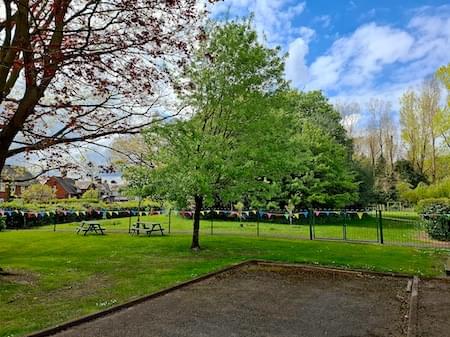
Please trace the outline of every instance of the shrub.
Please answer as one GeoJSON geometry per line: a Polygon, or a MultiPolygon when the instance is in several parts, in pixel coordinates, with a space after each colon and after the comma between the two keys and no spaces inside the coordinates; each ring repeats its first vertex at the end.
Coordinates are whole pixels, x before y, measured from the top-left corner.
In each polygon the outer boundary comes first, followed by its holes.
{"type": "Polygon", "coordinates": [[[82,199],[89,200],[94,200],[98,201],[100,196],[100,192],[98,190],[94,189],[89,189],[82,195],[82,199]]]}
{"type": "Polygon", "coordinates": [[[27,202],[48,203],[55,197],[55,193],[54,192],[50,186],[37,183],[38,184],[33,184],[24,190],[22,194],[22,198],[27,202]]]}
{"type": "Polygon", "coordinates": [[[4,230],[6,227],[6,217],[0,217],[0,231],[4,230]]]}
{"type": "Polygon", "coordinates": [[[423,199],[418,202],[416,207],[416,211],[421,214],[423,213],[427,213],[425,210],[434,205],[441,205],[450,206],[450,199],[446,198],[430,198],[426,199],[423,199]]]}
{"type": "Polygon", "coordinates": [[[445,241],[450,241],[450,204],[447,198],[447,201],[440,202],[442,203],[437,202],[428,206],[424,210],[423,217],[424,217],[427,233],[434,239],[445,241]]]}

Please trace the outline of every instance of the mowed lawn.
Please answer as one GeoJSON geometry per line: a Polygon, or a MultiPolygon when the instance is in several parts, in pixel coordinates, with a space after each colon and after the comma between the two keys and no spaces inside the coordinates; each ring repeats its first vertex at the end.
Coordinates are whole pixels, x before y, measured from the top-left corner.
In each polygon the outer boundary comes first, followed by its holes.
{"type": "Polygon", "coordinates": [[[55,233],[50,231],[51,227],[45,227],[35,230],[8,231],[0,233],[0,265],[14,275],[0,277],[0,336],[17,336],[85,315],[176,284],[240,261],[256,258],[287,262],[315,264],[382,271],[389,271],[432,276],[442,274],[447,251],[349,243],[268,238],[258,238],[253,236],[205,235],[201,237],[202,250],[194,253],[189,250],[190,236],[186,234],[174,234],[163,237],[133,237],[118,229],[127,230],[125,219],[115,224],[106,225],[110,234],[103,236],[89,235],[85,237],[74,234],[74,225],[60,225],[55,233]]]}
{"type": "MultiPolygon", "coordinates": [[[[257,236],[270,237],[299,238],[308,239],[310,235],[309,219],[300,218],[300,220],[295,220],[293,225],[280,223],[284,218],[274,217],[271,222],[260,222],[258,226],[257,222],[236,219],[222,220],[213,220],[205,219],[201,221],[201,233],[205,235],[220,234],[247,236],[257,236]]],[[[321,216],[315,218],[314,237],[318,239],[335,239],[342,240],[345,235],[346,240],[379,242],[379,220],[371,213],[365,213],[361,220],[354,214],[349,218],[345,219],[341,216],[321,216]],[[343,226],[346,222],[345,233],[343,226]]],[[[433,241],[427,237],[417,214],[413,212],[383,212],[383,227],[384,243],[404,245],[424,245],[440,247],[448,247],[441,242],[433,241]]],[[[128,232],[128,227],[137,221],[137,217],[118,219],[99,220],[108,232],[128,232]]],[[[192,219],[172,215],[170,229],[172,233],[185,234],[192,233],[192,219]]],[[[165,215],[142,216],[140,221],[161,223],[168,233],[169,216],[165,215]]],[[[74,231],[79,223],[57,224],[56,231],[74,231]]],[[[46,231],[53,230],[53,226],[45,226],[37,229],[46,231]]]]}

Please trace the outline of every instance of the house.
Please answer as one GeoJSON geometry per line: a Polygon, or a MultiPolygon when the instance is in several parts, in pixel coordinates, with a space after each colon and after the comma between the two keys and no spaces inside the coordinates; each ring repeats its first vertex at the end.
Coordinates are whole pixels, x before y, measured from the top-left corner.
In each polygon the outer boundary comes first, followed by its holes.
{"type": "Polygon", "coordinates": [[[73,198],[77,198],[81,196],[82,192],[76,185],[75,180],[67,177],[54,176],[47,178],[45,184],[51,187],[55,194],[56,198],[61,199],[73,198]]]}
{"type": "Polygon", "coordinates": [[[114,180],[102,180],[100,177],[95,180],[76,180],[75,184],[80,190],[82,194],[89,190],[96,190],[99,192],[99,196],[101,200],[109,202],[113,202],[128,201],[127,197],[122,195],[121,190],[126,186],[114,180]]]}
{"type": "Polygon", "coordinates": [[[82,194],[89,190],[96,190],[99,192],[100,198],[104,200],[111,201],[110,198],[111,199],[112,192],[109,185],[107,181],[103,181],[99,178],[94,181],[79,180],[75,182],[76,188],[77,186],[80,190],[82,194]]]}
{"type": "Polygon", "coordinates": [[[32,175],[26,168],[18,166],[5,165],[1,172],[0,181],[0,201],[6,201],[11,198],[15,198],[20,197],[22,193],[27,187],[35,182],[32,175]]]}

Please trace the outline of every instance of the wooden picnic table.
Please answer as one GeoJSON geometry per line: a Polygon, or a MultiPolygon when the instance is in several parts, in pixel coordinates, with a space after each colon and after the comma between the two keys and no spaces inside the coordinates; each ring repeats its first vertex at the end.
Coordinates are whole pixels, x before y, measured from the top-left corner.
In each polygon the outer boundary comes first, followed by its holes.
{"type": "Polygon", "coordinates": [[[104,231],[107,230],[104,228],[100,226],[102,225],[98,222],[92,221],[83,221],[80,226],[77,227],[76,233],[79,234],[80,232],[84,232],[83,236],[85,236],[90,232],[95,232],[96,234],[105,235],[104,231]]]}
{"type": "Polygon", "coordinates": [[[132,226],[132,230],[131,234],[139,235],[142,231],[143,232],[150,236],[152,232],[159,231],[161,234],[161,236],[164,236],[164,230],[165,230],[161,225],[160,223],[155,223],[137,222],[132,226]]]}

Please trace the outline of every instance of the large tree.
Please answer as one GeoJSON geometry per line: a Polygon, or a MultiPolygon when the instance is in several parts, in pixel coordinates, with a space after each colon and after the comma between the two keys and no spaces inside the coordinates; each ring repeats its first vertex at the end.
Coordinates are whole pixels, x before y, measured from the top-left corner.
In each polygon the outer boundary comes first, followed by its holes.
{"type": "Polygon", "coordinates": [[[21,154],[28,154],[46,149],[53,149],[45,158],[60,161],[62,145],[66,149],[68,144],[88,142],[117,133],[138,133],[143,126],[177,113],[166,108],[163,116],[158,108],[164,94],[163,89],[169,86],[173,76],[178,76],[194,45],[194,40],[203,36],[197,28],[200,10],[196,0],[77,0],[4,0],[0,22],[0,104],[0,172],[8,158],[21,154]]]}
{"type": "Polygon", "coordinates": [[[284,160],[290,162],[290,171],[283,178],[281,182],[281,192],[277,200],[284,204],[289,200],[295,200],[296,207],[342,207],[353,203],[357,198],[355,176],[351,167],[352,140],[348,138],[346,130],[342,125],[342,117],[334,108],[320,91],[304,92],[290,90],[281,94],[279,98],[282,108],[291,118],[289,127],[285,130],[284,137],[288,137],[291,141],[289,154],[284,160]]]}
{"type": "Polygon", "coordinates": [[[287,149],[290,141],[285,135],[283,128],[287,128],[286,115],[275,108],[277,103],[277,91],[285,86],[283,78],[283,62],[276,49],[269,49],[260,44],[255,33],[248,22],[240,23],[231,22],[224,25],[215,26],[210,30],[209,38],[202,46],[190,70],[191,88],[184,96],[184,101],[188,103],[193,112],[192,117],[154,125],[143,134],[149,147],[150,161],[155,165],[155,169],[139,166],[130,168],[126,175],[130,181],[131,186],[147,186],[147,194],[177,201],[179,205],[193,205],[194,213],[192,249],[200,248],[199,241],[200,213],[205,203],[211,204],[215,199],[223,202],[236,200],[249,191],[267,192],[284,171],[283,166],[287,161],[283,151],[287,149]]]}

